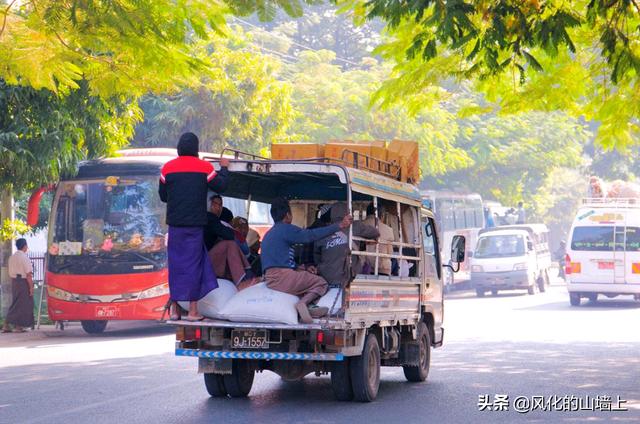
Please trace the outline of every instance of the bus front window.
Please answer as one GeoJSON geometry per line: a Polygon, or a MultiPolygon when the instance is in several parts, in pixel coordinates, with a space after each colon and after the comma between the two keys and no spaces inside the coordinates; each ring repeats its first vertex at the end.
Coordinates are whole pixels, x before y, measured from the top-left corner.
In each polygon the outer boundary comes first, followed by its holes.
{"type": "Polygon", "coordinates": [[[57,208],[54,215],[55,219],[49,245],[49,267],[52,272],[66,272],[76,274],[134,272],[162,268],[166,259],[165,239],[166,229],[164,214],[165,209],[157,194],[157,179],[153,177],[108,177],[99,181],[83,182],[67,181],[60,184],[58,190],[57,208]]]}

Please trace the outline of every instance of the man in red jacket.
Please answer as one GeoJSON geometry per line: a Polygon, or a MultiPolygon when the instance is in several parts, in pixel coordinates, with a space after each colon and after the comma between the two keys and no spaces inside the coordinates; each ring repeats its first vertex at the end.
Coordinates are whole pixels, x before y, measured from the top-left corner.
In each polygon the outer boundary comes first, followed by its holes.
{"type": "Polygon", "coordinates": [[[187,320],[194,321],[203,319],[197,309],[197,301],[219,286],[204,244],[204,227],[207,223],[207,190],[222,192],[227,188],[229,174],[228,170],[229,160],[222,158],[220,162],[221,169],[217,173],[211,163],[200,159],[198,155],[199,141],[195,134],[188,132],[181,136],[177,147],[178,157],[168,162],[162,167],[159,188],[160,199],[167,204],[166,222],[169,227],[168,248],[169,283],[171,303],[170,319],[175,320],[180,318],[177,301],[189,301],[190,305],[187,320]]]}

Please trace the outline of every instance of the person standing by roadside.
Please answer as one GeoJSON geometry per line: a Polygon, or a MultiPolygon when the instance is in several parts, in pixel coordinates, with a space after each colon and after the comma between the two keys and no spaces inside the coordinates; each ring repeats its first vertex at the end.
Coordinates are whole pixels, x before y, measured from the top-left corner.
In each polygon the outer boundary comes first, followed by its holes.
{"type": "Polygon", "coordinates": [[[525,224],[526,222],[526,213],[523,205],[523,201],[518,203],[517,215],[517,219],[516,224],[525,224]]]}
{"type": "Polygon", "coordinates": [[[13,332],[24,332],[26,328],[33,327],[34,323],[34,303],[33,296],[34,292],[33,275],[33,266],[27,254],[28,248],[26,240],[23,237],[15,241],[17,250],[9,259],[8,264],[8,271],[12,284],[12,303],[10,307],[1,332],[12,332],[10,325],[13,326],[13,332]]]}
{"type": "Polygon", "coordinates": [[[169,227],[168,244],[168,262],[170,297],[170,319],[175,320],[180,318],[177,301],[190,301],[187,320],[194,321],[204,319],[197,311],[197,301],[218,286],[215,273],[211,264],[204,242],[204,228],[207,223],[207,191],[223,192],[227,187],[229,174],[228,170],[229,160],[222,158],[220,162],[221,169],[217,173],[212,164],[198,158],[199,140],[195,134],[188,132],[181,135],[177,148],[178,157],[168,162],[162,167],[159,186],[160,199],[167,204],[166,222],[169,227]]]}

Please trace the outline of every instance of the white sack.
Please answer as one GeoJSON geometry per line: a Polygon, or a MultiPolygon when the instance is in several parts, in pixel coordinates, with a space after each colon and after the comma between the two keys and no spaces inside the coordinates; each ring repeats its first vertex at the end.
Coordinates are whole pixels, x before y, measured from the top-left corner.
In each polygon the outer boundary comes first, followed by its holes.
{"type": "Polygon", "coordinates": [[[260,283],[240,291],[230,299],[220,312],[224,319],[237,322],[250,322],[298,324],[298,317],[295,305],[300,299],[296,296],[267,288],[266,283],[260,283]]]}
{"type": "Polygon", "coordinates": [[[342,293],[340,292],[340,288],[330,288],[317,302],[317,306],[322,307],[327,307],[329,310],[329,314],[334,314],[341,308],[342,304],[342,293]],[[332,308],[335,300],[335,305],[332,310],[332,308]],[[337,301],[336,299],[336,295],[338,295],[337,301]]]}
{"type": "MultiPolygon", "coordinates": [[[[205,317],[219,319],[223,318],[220,312],[227,302],[238,292],[236,286],[231,281],[218,278],[217,281],[219,287],[210,292],[197,302],[198,308],[198,312],[205,317]]],[[[178,304],[184,309],[188,311],[189,309],[189,301],[179,301],[178,304]]]]}

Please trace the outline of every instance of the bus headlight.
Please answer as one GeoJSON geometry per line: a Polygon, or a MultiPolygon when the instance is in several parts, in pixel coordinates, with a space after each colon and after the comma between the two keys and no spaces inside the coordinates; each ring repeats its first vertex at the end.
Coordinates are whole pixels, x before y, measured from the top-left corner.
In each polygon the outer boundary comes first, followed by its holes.
{"type": "Polygon", "coordinates": [[[143,291],[139,293],[138,300],[139,300],[157,297],[163,296],[169,294],[169,283],[163,283],[152,287],[143,291]]]}
{"type": "Polygon", "coordinates": [[[513,269],[516,271],[522,271],[522,270],[526,271],[528,268],[527,263],[516,263],[513,269]]]}
{"type": "Polygon", "coordinates": [[[49,296],[55,299],[72,302],[76,300],[75,296],[71,293],[67,291],[51,286],[47,286],[47,292],[49,296]]]}

